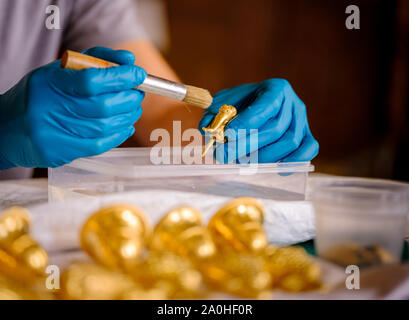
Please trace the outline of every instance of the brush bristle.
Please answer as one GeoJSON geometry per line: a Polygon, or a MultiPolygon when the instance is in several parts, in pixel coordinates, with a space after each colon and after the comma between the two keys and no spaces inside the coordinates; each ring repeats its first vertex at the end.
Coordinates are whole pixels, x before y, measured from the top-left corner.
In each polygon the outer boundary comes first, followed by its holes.
{"type": "Polygon", "coordinates": [[[212,103],[213,99],[209,91],[204,89],[192,86],[187,85],[187,92],[185,97],[183,101],[190,104],[195,105],[204,109],[208,108],[212,103]]]}

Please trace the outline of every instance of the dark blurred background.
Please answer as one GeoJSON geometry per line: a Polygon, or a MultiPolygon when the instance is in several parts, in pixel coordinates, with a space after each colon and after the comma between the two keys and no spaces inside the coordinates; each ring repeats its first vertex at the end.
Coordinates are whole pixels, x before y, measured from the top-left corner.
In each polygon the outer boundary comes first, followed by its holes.
{"type": "Polygon", "coordinates": [[[345,175],[390,178],[409,181],[408,133],[409,85],[409,0],[356,0],[352,1],[336,0],[222,0],[138,0],[148,13],[145,17],[147,24],[154,22],[155,26],[149,27],[153,38],[170,63],[185,82],[207,88],[214,93],[222,89],[244,83],[261,81],[267,78],[286,78],[307,106],[311,130],[320,144],[320,155],[313,161],[318,172],[345,175]],[[360,30],[348,30],[345,26],[347,5],[356,4],[361,11],[360,30]]]}

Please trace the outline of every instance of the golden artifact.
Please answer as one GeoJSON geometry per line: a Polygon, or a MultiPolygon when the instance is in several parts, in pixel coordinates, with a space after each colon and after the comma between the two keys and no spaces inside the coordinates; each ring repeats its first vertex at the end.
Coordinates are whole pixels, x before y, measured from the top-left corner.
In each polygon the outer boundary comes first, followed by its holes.
{"type": "Polygon", "coordinates": [[[130,272],[137,283],[148,289],[160,289],[164,290],[169,298],[176,299],[189,299],[203,296],[204,291],[201,273],[194,269],[188,259],[181,257],[170,252],[162,251],[150,251],[144,261],[130,272]]]}
{"type": "Polygon", "coordinates": [[[28,233],[30,222],[30,215],[28,211],[24,208],[20,207],[12,207],[0,213],[0,248],[6,246],[15,239],[23,234],[28,233]]]}
{"type": "Polygon", "coordinates": [[[90,263],[79,263],[71,265],[62,275],[61,280],[61,289],[58,296],[62,299],[81,300],[105,300],[138,299],[142,300],[155,299],[165,299],[166,297],[163,291],[157,290],[145,290],[135,283],[130,276],[117,271],[110,270],[105,267],[90,263]]]}
{"type": "Polygon", "coordinates": [[[305,250],[300,247],[284,247],[280,248],[270,245],[265,249],[264,256],[267,266],[267,268],[272,276],[272,280],[273,288],[279,288],[287,291],[296,292],[307,291],[317,289],[321,287],[320,276],[321,276],[319,266],[313,262],[305,250]]]}
{"type": "Polygon", "coordinates": [[[224,105],[220,107],[219,112],[212,121],[208,127],[203,127],[202,129],[210,138],[210,140],[203,150],[202,157],[204,157],[208,151],[215,142],[220,143],[225,143],[225,135],[224,133],[226,125],[237,115],[237,111],[235,107],[230,105],[224,105]]]}
{"type": "Polygon", "coordinates": [[[38,284],[27,288],[27,286],[23,286],[20,284],[0,276],[0,300],[51,300],[55,298],[50,292],[46,292],[44,288],[40,289],[42,285],[38,284]]]}
{"type": "Polygon", "coordinates": [[[365,246],[354,243],[344,243],[332,247],[326,250],[326,251],[322,256],[326,259],[342,266],[355,265],[362,267],[367,267],[375,265],[383,264],[394,263],[398,262],[396,258],[384,248],[377,244],[373,245],[365,246]]]}
{"type": "Polygon", "coordinates": [[[244,253],[226,252],[204,261],[199,265],[199,269],[203,274],[206,281],[214,290],[225,292],[242,297],[247,298],[269,299],[272,297],[271,288],[271,276],[266,267],[265,261],[262,256],[249,253],[244,253]]]}
{"type": "Polygon", "coordinates": [[[12,243],[8,250],[4,249],[0,249],[0,273],[17,281],[28,282],[34,281],[39,277],[43,277],[45,274],[45,269],[48,263],[48,255],[38,244],[27,235],[23,235],[12,243]]]}
{"type": "Polygon", "coordinates": [[[149,247],[153,250],[167,250],[182,256],[187,257],[193,260],[201,260],[212,256],[216,253],[216,249],[208,230],[202,224],[201,214],[196,210],[190,207],[179,207],[169,212],[155,227],[153,233],[149,247]]]}
{"type": "Polygon", "coordinates": [[[48,255],[28,234],[30,222],[28,210],[18,207],[12,207],[1,214],[0,219],[0,273],[17,281],[28,282],[35,281],[37,278],[45,275],[45,269],[48,263],[48,255]]]}
{"type": "Polygon", "coordinates": [[[238,198],[222,207],[212,218],[209,223],[208,228],[217,246],[223,250],[230,248],[239,252],[247,251],[252,252],[260,252],[267,246],[267,240],[263,228],[264,211],[261,205],[256,199],[250,198],[238,198]]]}
{"type": "Polygon", "coordinates": [[[133,268],[138,263],[138,259],[141,255],[151,233],[151,228],[142,211],[134,207],[127,205],[113,205],[100,210],[89,218],[84,225],[81,232],[81,244],[83,249],[96,261],[110,268],[119,268],[125,270],[133,268]]]}

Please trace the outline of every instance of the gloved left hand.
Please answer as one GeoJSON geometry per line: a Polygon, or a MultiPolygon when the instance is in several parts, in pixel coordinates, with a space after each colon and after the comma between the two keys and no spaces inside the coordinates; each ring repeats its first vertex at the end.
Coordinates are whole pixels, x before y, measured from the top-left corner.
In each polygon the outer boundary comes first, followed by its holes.
{"type": "Polygon", "coordinates": [[[223,144],[218,147],[224,149],[225,161],[238,159],[258,150],[258,163],[270,163],[279,161],[290,162],[309,161],[317,155],[319,148],[318,142],[314,139],[309,128],[305,105],[298,97],[288,82],[282,79],[270,79],[257,84],[247,84],[221,91],[215,95],[211,106],[207,109],[199,125],[199,129],[203,134],[202,127],[208,126],[223,104],[234,105],[238,111],[238,115],[226,127],[226,132],[234,130],[238,135],[228,135],[228,140],[236,140],[234,154],[231,158],[231,148],[229,143],[223,144]],[[254,146],[249,138],[251,129],[257,129],[258,143],[254,146]],[[246,129],[246,135],[240,135],[239,129],[246,129]],[[245,144],[242,153],[237,146],[241,144],[245,144]]]}

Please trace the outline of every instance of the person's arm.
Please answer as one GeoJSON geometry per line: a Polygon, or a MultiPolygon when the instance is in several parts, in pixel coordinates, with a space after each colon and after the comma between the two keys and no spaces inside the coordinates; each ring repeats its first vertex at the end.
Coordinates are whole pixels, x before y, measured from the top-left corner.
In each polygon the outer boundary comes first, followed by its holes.
{"type": "MultiPolygon", "coordinates": [[[[188,105],[182,102],[166,98],[151,94],[147,94],[142,104],[143,109],[143,113],[140,120],[135,125],[135,131],[134,138],[140,146],[152,146],[158,142],[150,141],[150,135],[151,131],[157,128],[163,128],[169,131],[172,137],[173,120],[181,120],[182,131],[189,128],[196,128],[204,111],[197,107],[188,105]]],[[[122,49],[130,51],[135,55],[135,64],[145,69],[150,74],[174,81],[180,82],[181,81],[159,52],[150,42],[142,40],[135,40],[118,45],[115,49],[122,49]]]]}

